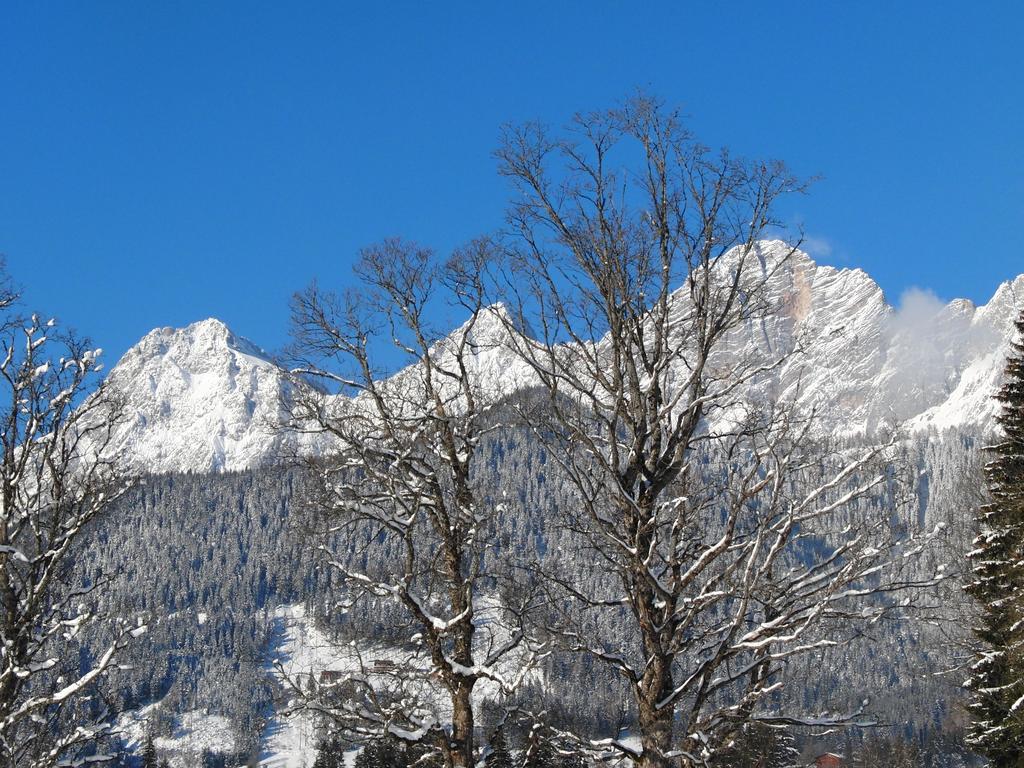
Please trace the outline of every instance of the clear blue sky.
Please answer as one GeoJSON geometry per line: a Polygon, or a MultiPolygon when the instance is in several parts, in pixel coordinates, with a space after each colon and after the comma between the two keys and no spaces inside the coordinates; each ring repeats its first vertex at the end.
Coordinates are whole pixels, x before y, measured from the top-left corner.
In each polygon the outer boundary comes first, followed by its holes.
{"type": "Polygon", "coordinates": [[[0,247],[31,305],[62,317],[117,355],[151,328],[215,316],[270,349],[286,340],[288,296],[315,277],[331,287],[345,283],[357,247],[396,233],[444,249],[500,224],[507,192],[491,156],[502,122],[537,118],[559,124],[575,110],[608,106],[639,86],[683,107],[701,139],[745,155],[784,158],[800,174],[825,176],[809,195],[784,208],[787,220],[803,222],[821,262],[865,268],[894,300],[911,284],[984,302],[1000,282],[1024,270],[1024,68],[1022,3],[880,2],[676,3],[588,2],[344,3],[12,2],[0,15],[0,247]]]}

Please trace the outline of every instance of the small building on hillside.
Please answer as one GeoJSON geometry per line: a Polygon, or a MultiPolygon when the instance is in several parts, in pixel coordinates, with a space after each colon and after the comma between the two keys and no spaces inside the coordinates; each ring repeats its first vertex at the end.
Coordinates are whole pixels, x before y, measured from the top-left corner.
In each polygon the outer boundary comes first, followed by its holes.
{"type": "Polygon", "coordinates": [[[347,673],[339,670],[324,670],[320,672],[319,682],[322,684],[334,684],[346,678],[347,673]]]}
{"type": "Polygon", "coordinates": [[[814,768],[844,768],[845,764],[843,756],[835,753],[827,752],[816,757],[814,763],[814,768]]]}

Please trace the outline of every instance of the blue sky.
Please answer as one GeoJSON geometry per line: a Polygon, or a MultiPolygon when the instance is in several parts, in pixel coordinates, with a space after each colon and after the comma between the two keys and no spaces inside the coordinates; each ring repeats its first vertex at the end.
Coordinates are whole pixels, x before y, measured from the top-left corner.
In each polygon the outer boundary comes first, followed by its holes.
{"type": "Polygon", "coordinates": [[[701,140],[747,156],[783,158],[798,174],[824,176],[808,196],[785,204],[784,219],[803,224],[819,262],[864,268],[894,301],[911,285],[985,302],[1000,282],[1024,271],[1024,67],[1019,38],[1024,22],[1022,3],[826,2],[734,3],[520,2],[500,3],[5,3],[0,29],[0,247],[30,303],[88,333],[115,358],[150,328],[215,316],[268,349],[286,341],[288,296],[315,277],[328,286],[344,285],[355,250],[388,235],[402,235],[444,250],[500,224],[508,192],[491,156],[502,122],[537,118],[559,124],[577,110],[608,106],[640,86],[683,108],[701,140]]]}

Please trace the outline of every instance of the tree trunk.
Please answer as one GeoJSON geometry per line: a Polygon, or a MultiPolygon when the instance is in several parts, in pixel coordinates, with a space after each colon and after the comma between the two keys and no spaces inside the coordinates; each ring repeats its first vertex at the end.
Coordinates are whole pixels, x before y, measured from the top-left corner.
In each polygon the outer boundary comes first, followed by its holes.
{"type": "Polygon", "coordinates": [[[474,761],[474,720],[472,704],[472,681],[466,681],[458,684],[452,694],[453,713],[452,718],[452,730],[449,753],[453,768],[472,768],[474,761]]]}
{"type": "MultiPolygon", "coordinates": [[[[452,586],[449,595],[452,613],[463,616],[455,629],[452,657],[455,662],[466,668],[473,668],[473,640],[476,629],[473,618],[472,592],[465,587],[472,581],[463,567],[464,555],[458,538],[454,538],[447,544],[449,573],[452,586]]],[[[454,768],[472,768],[475,762],[474,719],[472,692],[476,679],[460,670],[453,675],[453,681],[449,688],[452,702],[451,760],[454,768]]]]}
{"type": "Polygon", "coordinates": [[[647,707],[641,706],[641,713],[639,719],[639,726],[641,733],[642,755],[635,761],[637,768],[671,768],[677,765],[679,761],[666,756],[671,749],[672,731],[672,709],[667,709],[662,712],[652,712],[647,707]]]}
{"type": "Polygon", "coordinates": [[[638,699],[638,725],[643,751],[641,756],[635,761],[637,768],[672,768],[678,765],[678,760],[666,756],[672,748],[674,707],[658,707],[658,703],[671,695],[673,684],[671,670],[671,658],[664,656],[653,656],[640,683],[640,695],[638,699]]]}

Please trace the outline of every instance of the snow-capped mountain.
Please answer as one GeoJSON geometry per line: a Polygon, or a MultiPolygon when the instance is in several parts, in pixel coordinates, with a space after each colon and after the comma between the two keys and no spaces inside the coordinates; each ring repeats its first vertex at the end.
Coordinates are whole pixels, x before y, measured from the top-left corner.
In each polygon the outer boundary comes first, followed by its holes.
{"type": "Polygon", "coordinates": [[[239,470],[262,464],[269,458],[294,450],[295,438],[278,430],[292,386],[280,370],[259,347],[231,332],[223,322],[211,318],[180,329],[162,328],[152,331],[126,353],[108,375],[108,381],[124,398],[127,417],[112,446],[114,455],[125,456],[131,469],[146,472],[198,472],[239,470]]]}
{"type": "MultiPolygon", "coordinates": [[[[995,409],[991,396],[997,386],[1013,332],[1013,320],[1024,306],[1024,275],[1002,285],[987,305],[977,307],[963,299],[943,305],[925,293],[911,292],[897,309],[887,302],[880,287],[863,271],[822,266],[800,251],[779,269],[775,268],[789,247],[779,241],[765,241],[747,267],[767,279],[768,296],[778,310],[767,318],[737,330],[729,340],[729,354],[790,354],[765,385],[775,395],[814,405],[830,432],[871,432],[884,423],[903,423],[914,429],[991,425],[995,409]]],[[[209,319],[181,329],[155,329],[124,355],[109,376],[109,382],[124,394],[129,416],[113,447],[135,469],[149,472],[237,470],[256,466],[292,453],[318,451],[314,438],[290,436],[276,427],[286,413],[293,386],[281,369],[256,345],[234,334],[219,320],[209,319]]],[[[473,373],[494,397],[506,396],[531,380],[528,370],[505,345],[508,323],[484,313],[468,333],[473,373]]],[[[393,377],[394,383],[416,381],[416,371],[409,368],[393,377]]],[[[448,338],[460,338],[469,328],[463,325],[448,338]]]]}
{"type": "Polygon", "coordinates": [[[1015,335],[1014,322],[1024,307],[1024,274],[1000,285],[992,299],[984,306],[976,307],[968,301],[953,302],[948,306],[961,313],[967,330],[961,337],[965,343],[959,355],[953,353],[958,362],[956,380],[951,382],[952,389],[948,396],[913,419],[912,426],[941,428],[966,424],[991,425],[998,408],[992,397],[1001,380],[1006,358],[1015,335]]]}
{"type": "Polygon", "coordinates": [[[883,424],[904,424],[913,429],[990,424],[996,408],[992,400],[1014,332],[1013,321],[1024,306],[1024,275],[1001,285],[990,302],[980,308],[961,298],[944,305],[925,291],[909,291],[898,309],[888,303],[880,287],[862,270],[817,265],[807,254],[797,251],[781,270],[774,267],[790,247],[779,241],[761,242],[757,260],[747,267],[768,278],[768,294],[778,310],[766,320],[747,326],[731,340],[733,354],[746,355],[767,350],[780,354],[802,349],[789,356],[773,377],[775,393],[814,406],[829,432],[870,433],[883,424]]]}

